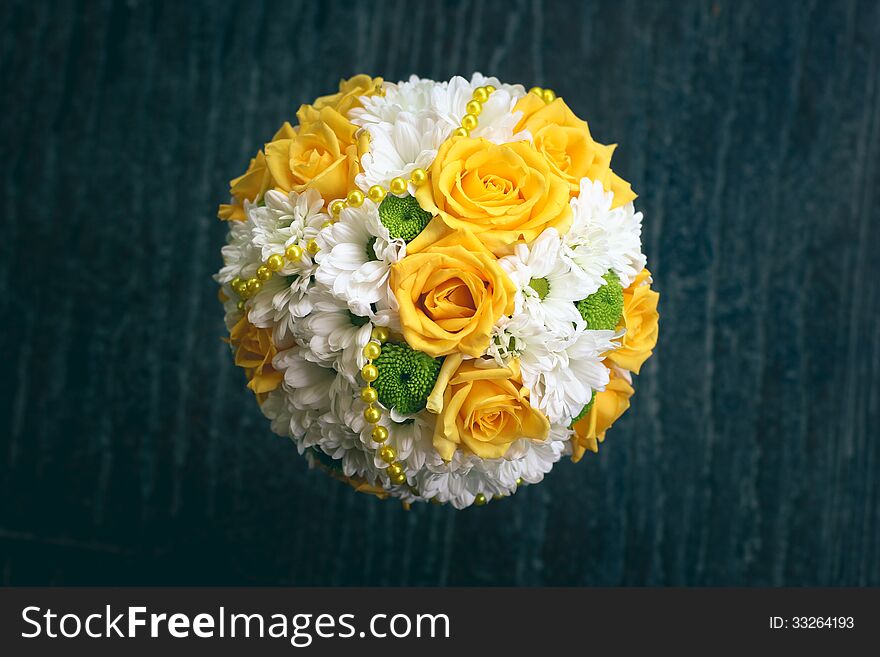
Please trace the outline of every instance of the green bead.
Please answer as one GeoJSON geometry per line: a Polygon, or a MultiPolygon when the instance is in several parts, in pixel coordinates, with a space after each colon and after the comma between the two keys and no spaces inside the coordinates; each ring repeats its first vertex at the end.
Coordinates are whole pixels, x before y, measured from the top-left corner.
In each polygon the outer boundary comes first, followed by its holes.
{"type": "Polygon", "coordinates": [[[613,330],[618,326],[623,312],[623,291],[618,277],[613,271],[609,271],[603,277],[607,283],[590,296],[576,303],[577,308],[590,330],[613,330]]]}
{"type": "Polygon", "coordinates": [[[415,238],[431,220],[432,215],[421,208],[415,198],[410,195],[400,197],[390,194],[382,202],[379,207],[379,213],[382,224],[388,229],[391,238],[402,238],[406,243],[415,238]]]}
{"type": "Polygon", "coordinates": [[[385,343],[378,358],[374,362],[378,369],[379,375],[373,384],[378,394],[379,402],[387,408],[393,408],[404,414],[411,414],[423,409],[437,379],[442,363],[442,359],[435,359],[404,344],[385,343]]]}

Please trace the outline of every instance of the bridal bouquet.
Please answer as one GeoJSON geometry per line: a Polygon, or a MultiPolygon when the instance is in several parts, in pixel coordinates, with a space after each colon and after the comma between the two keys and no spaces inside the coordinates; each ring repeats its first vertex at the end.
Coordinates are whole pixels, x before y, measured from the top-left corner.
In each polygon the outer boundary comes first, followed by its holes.
{"type": "Polygon", "coordinates": [[[218,210],[229,230],[218,280],[232,352],[274,433],[291,438],[312,463],[360,490],[409,502],[429,500],[462,508],[512,494],[522,485],[538,483],[564,454],[576,461],[603,441],[607,430],[629,406],[633,377],[651,354],[658,335],[657,300],[640,241],[642,215],[633,208],[634,192],[610,167],[614,147],[595,142],[586,124],[550,88],[529,90],[478,74],[439,82],[414,77],[394,85],[362,74],[341,82],[338,91],[299,108],[296,126],[286,122],[231,184],[231,199],[218,210]]]}

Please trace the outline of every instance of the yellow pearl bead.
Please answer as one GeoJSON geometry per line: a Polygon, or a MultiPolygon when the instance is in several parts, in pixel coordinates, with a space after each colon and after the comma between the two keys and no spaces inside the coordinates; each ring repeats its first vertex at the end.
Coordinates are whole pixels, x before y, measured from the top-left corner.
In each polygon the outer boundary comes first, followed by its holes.
{"type": "Polygon", "coordinates": [[[400,195],[404,194],[407,190],[407,184],[405,180],[401,177],[395,177],[390,181],[389,188],[392,193],[396,195],[400,195]]]}
{"type": "Polygon", "coordinates": [[[239,300],[237,304],[237,309],[240,311],[244,311],[246,305],[244,300],[239,300]]]}
{"type": "Polygon", "coordinates": [[[277,272],[284,268],[284,259],[281,255],[277,254],[273,254],[268,258],[266,263],[270,270],[277,272]]]}
{"type": "Polygon", "coordinates": [[[516,479],[516,485],[518,486],[522,486],[524,482],[524,481],[521,477],[516,479]]]}
{"type": "Polygon", "coordinates": [[[503,499],[504,496],[500,494],[494,494],[493,497],[494,500],[499,500],[503,499]]]}
{"type": "Polygon", "coordinates": [[[381,418],[381,410],[373,406],[368,406],[364,411],[363,415],[365,419],[368,423],[373,424],[377,423],[381,418]]]}
{"type": "Polygon", "coordinates": [[[481,506],[486,504],[487,500],[484,494],[480,493],[476,495],[474,503],[477,506],[481,506]]]}
{"type": "Polygon", "coordinates": [[[231,287],[236,293],[240,295],[246,292],[246,281],[239,278],[235,278],[231,283],[231,287]]]}
{"type": "Polygon", "coordinates": [[[309,254],[314,255],[319,251],[319,246],[315,239],[311,239],[313,240],[309,240],[306,246],[306,250],[309,254]]]}
{"type": "Polygon", "coordinates": [[[231,288],[234,290],[240,285],[242,279],[239,277],[235,277],[230,283],[231,288]]]}
{"type": "Polygon", "coordinates": [[[372,201],[377,204],[382,202],[386,195],[385,189],[379,185],[374,185],[369,188],[367,195],[370,199],[372,201]]]}
{"type": "Polygon", "coordinates": [[[545,103],[551,103],[556,99],[556,95],[554,91],[550,89],[544,89],[541,95],[545,103]]]}
{"type": "Polygon", "coordinates": [[[400,473],[391,477],[391,482],[396,485],[404,485],[407,481],[405,473],[400,473]]]}
{"type": "Polygon", "coordinates": [[[452,131],[452,136],[457,137],[466,137],[469,135],[469,131],[463,127],[458,127],[452,131]]]}
{"type": "Polygon", "coordinates": [[[462,119],[461,126],[470,132],[476,128],[478,124],[478,118],[472,114],[466,114],[462,119]]]}
{"type": "Polygon", "coordinates": [[[301,247],[295,244],[292,244],[285,249],[285,255],[289,261],[298,261],[302,257],[303,251],[301,247]]]}
{"type": "Polygon", "coordinates": [[[262,285],[261,281],[256,278],[252,278],[247,281],[247,289],[250,294],[255,294],[261,289],[262,285]]]}
{"type": "Polygon", "coordinates": [[[544,90],[540,87],[535,86],[530,89],[529,92],[538,95],[539,97],[543,97],[542,95],[544,90]]]}
{"type": "Polygon", "coordinates": [[[372,439],[376,442],[381,443],[387,440],[389,436],[389,433],[387,428],[383,426],[375,426],[372,430],[371,435],[372,439]]]}
{"type": "Polygon", "coordinates": [[[337,199],[332,202],[329,207],[330,212],[332,216],[337,217],[341,214],[342,211],[345,207],[345,201],[337,199]]]}
{"type": "Polygon", "coordinates": [[[385,445],[379,450],[378,454],[380,458],[385,462],[389,464],[393,463],[395,461],[397,454],[393,447],[389,445],[385,445]]]}
{"type": "Polygon", "coordinates": [[[477,116],[481,113],[482,109],[482,104],[478,101],[472,100],[467,103],[465,108],[467,113],[472,115],[477,116]]]}
{"type": "Polygon", "coordinates": [[[261,265],[256,271],[256,275],[259,280],[265,281],[272,277],[272,272],[269,267],[265,265],[261,265]]]}
{"type": "Polygon", "coordinates": [[[361,375],[363,379],[367,382],[371,382],[375,381],[378,377],[378,369],[375,365],[371,364],[366,364],[361,371],[361,375]]]}
{"type": "Polygon", "coordinates": [[[357,189],[350,191],[347,196],[347,200],[348,204],[352,207],[360,207],[363,203],[365,198],[363,192],[357,189]]]}
{"type": "Polygon", "coordinates": [[[362,401],[369,404],[377,401],[378,397],[378,394],[375,388],[368,386],[361,389],[360,397],[362,401]]]}
{"type": "Polygon", "coordinates": [[[370,341],[363,349],[363,355],[369,360],[373,360],[379,357],[381,353],[381,347],[377,343],[370,341]]]}
{"type": "Polygon", "coordinates": [[[400,463],[392,463],[386,470],[387,474],[392,478],[399,475],[404,474],[404,469],[400,463]]]}
{"type": "Polygon", "coordinates": [[[490,84],[485,86],[486,89],[489,94],[493,94],[496,90],[496,86],[490,84]]]}
{"type": "Polygon", "coordinates": [[[381,343],[383,343],[387,341],[389,337],[389,331],[387,327],[378,326],[373,328],[371,333],[371,337],[381,343]]]}
{"type": "Polygon", "coordinates": [[[410,181],[415,185],[419,186],[425,183],[427,179],[427,173],[424,169],[420,168],[415,168],[411,173],[410,181]]]}
{"type": "Polygon", "coordinates": [[[488,99],[489,95],[488,89],[484,87],[479,87],[474,90],[473,95],[473,99],[481,103],[485,103],[488,99]]]}

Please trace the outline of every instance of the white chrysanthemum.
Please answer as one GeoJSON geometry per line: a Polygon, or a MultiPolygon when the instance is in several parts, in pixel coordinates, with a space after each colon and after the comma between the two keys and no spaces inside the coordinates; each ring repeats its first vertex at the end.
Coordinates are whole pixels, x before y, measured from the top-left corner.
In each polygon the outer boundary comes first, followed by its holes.
{"type": "Polygon", "coordinates": [[[294,347],[290,349],[278,352],[272,360],[272,366],[284,374],[283,385],[289,396],[292,406],[299,410],[321,410],[326,407],[330,394],[331,387],[337,378],[333,370],[322,367],[305,359],[302,348],[294,347]]]}
{"type": "Polygon", "coordinates": [[[457,450],[449,462],[444,462],[433,449],[427,452],[425,468],[411,475],[422,498],[434,498],[441,502],[450,503],[458,509],[472,505],[479,493],[488,499],[495,495],[509,495],[515,492],[520,478],[529,483],[538,483],[563,453],[570,433],[566,426],[552,424],[550,433],[546,441],[520,440],[513,443],[504,458],[485,459],[457,450]]]}
{"type": "Polygon", "coordinates": [[[577,330],[566,336],[547,336],[542,340],[529,342],[520,354],[520,363],[523,385],[530,390],[530,403],[543,412],[554,423],[568,423],[589,401],[594,390],[603,390],[609,381],[608,371],[603,362],[603,354],[619,345],[613,341],[617,336],[613,331],[595,330],[577,330]]]}
{"type": "Polygon", "coordinates": [[[314,262],[305,248],[308,242],[317,237],[322,226],[331,219],[323,210],[324,200],[315,189],[309,189],[302,194],[292,191],[288,194],[273,190],[267,191],[264,197],[265,206],[249,204],[247,208],[247,215],[253,226],[253,245],[259,249],[263,263],[273,254],[283,255],[288,246],[297,245],[303,249],[303,254],[299,261],[294,262],[287,260],[280,274],[289,275],[308,271],[314,262]]]}
{"type": "Polygon", "coordinates": [[[286,276],[277,275],[264,282],[261,290],[248,301],[248,319],[254,326],[273,329],[273,343],[280,349],[285,349],[293,345],[295,334],[295,326],[297,319],[307,317],[312,312],[312,304],[308,294],[310,282],[308,271],[303,275],[286,276]]]}
{"type": "Polygon", "coordinates": [[[524,314],[553,333],[564,335],[571,333],[575,326],[582,326],[584,322],[574,303],[586,297],[585,291],[590,284],[586,276],[564,251],[561,237],[555,228],[547,228],[531,245],[516,244],[513,255],[500,259],[499,263],[517,287],[515,302],[515,315],[524,314]]]}
{"type": "Polygon", "coordinates": [[[309,294],[313,311],[301,321],[298,336],[308,347],[304,357],[325,367],[331,367],[348,378],[350,382],[356,383],[359,371],[367,362],[363,354],[363,347],[369,342],[373,326],[367,318],[353,315],[345,302],[332,294],[326,286],[319,283],[313,286],[309,294]]]}
{"type": "MultiPolygon", "coordinates": [[[[448,82],[439,83],[414,77],[397,85],[386,84],[384,96],[361,97],[362,107],[350,110],[349,119],[370,134],[370,149],[361,159],[362,173],[357,176],[356,183],[363,191],[376,184],[387,188],[394,177],[408,179],[413,169],[430,167],[441,145],[460,124],[475,88],[493,83],[496,88],[482,108],[477,128],[471,132],[471,136],[499,143],[528,138],[528,133],[513,134],[521,114],[512,112],[516,102],[526,93],[521,85],[503,85],[497,79],[475,74],[470,81],[457,76],[448,82]]],[[[410,182],[408,191],[414,194],[414,186],[410,182]]]]}
{"type": "Polygon", "coordinates": [[[477,128],[470,132],[470,136],[476,138],[484,138],[494,143],[504,143],[529,137],[528,133],[515,134],[514,130],[521,117],[520,113],[512,111],[518,100],[526,94],[522,85],[504,85],[495,78],[487,78],[476,72],[469,81],[459,76],[453,77],[449,82],[438,85],[432,90],[432,110],[445,128],[447,135],[460,126],[462,117],[467,113],[466,104],[473,99],[473,91],[479,87],[492,84],[497,88],[483,105],[479,116],[477,128]]]}
{"type": "Polygon", "coordinates": [[[317,281],[325,285],[333,295],[344,301],[355,315],[369,318],[377,325],[398,328],[397,305],[388,285],[390,266],[405,256],[406,246],[403,240],[391,238],[387,229],[380,221],[377,205],[370,200],[366,200],[360,208],[346,207],[341,213],[340,220],[320,233],[317,239],[319,249],[316,259],[318,265],[315,275],[317,281]]]}
{"type": "MultiPolygon", "coordinates": [[[[317,429],[317,421],[321,414],[318,410],[302,410],[295,407],[292,401],[292,397],[283,385],[267,394],[267,397],[260,407],[262,412],[271,422],[271,430],[278,435],[291,438],[300,446],[307,433],[313,428],[317,429]]],[[[303,448],[299,448],[301,454],[303,448]]]]}
{"type": "Polygon", "coordinates": [[[494,359],[499,365],[506,366],[511,359],[518,358],[527,349],[530,344],[536,344],[541,341],[546,333],[546,328],[526,314],[520,313],[511,317],[503,315],[494,326],[486,355],[494,359]]]}
{"type": "MultiPolygon", "coordinates": [[[[356,177],[356,184],[365,191],[372,185],[379,185],[388,190],[392,178],[399,177],[408,180],[416,168],[427,169],[435,159],[439,146],[448,136],[441,125],[428,113],[415,114],[407,112],[400,112],[394,123],[369,124],[364,128],[370,133],[370,149],[361,157],[361,165],[363,172],[356,177]]],[[[409,193],[415,192],[413,184],[409,183],[409,193]]]]}
{"type": "Polygon", "coordinates": [[[248,277],[254,274],[260,262],[260,251],[253,245],[252,224],[248,221],[230,221],[226,245],[222,247],[221,252],[224,264],[220,270],[215,276],[215,280],[223,284],[227,284],[237,277],[248,277]],[[247,272],[244,276],[241,272],[247,272]]]}
{"type": "Polygon", "coordinates": [[[359,98],[362,107],[353,108],[349,113],[349,119],[356,125],[362,127],[372,124],[392,124],[396,122],[399,114],[403,112],[416,115],[431,109],[431,98],[432,90],[440,83],[427,79],[422,79],[412,75],[406,82],[402,81],[396,84],[385,82],[383,95],[366,96],[359,98]]]}
{"type": "Polygon", "coordinates": [[[641,212],[635,212],[632,202],[612,210],[613,193],[605,191],[601,183],[584,177],[581,181],[579,196],[571,200],[573,215],[572,225],[565,237],[565,243],[569,247],[572,258],[588,276],[591,284],[586,296],[596,291],[607,282],[601,277],[611,269],[618,275],[623,288],[627,288],[646,264],[646,259],[641,250],[641,212]]]}

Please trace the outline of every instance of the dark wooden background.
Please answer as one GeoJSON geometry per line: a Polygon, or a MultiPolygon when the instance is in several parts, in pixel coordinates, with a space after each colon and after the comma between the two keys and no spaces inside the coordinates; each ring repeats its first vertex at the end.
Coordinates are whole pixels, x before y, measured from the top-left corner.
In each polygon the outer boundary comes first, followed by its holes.
{"type": "Polygon", "coordinates": [[[0,268],[3,393],[0,398],[0,582],[16,584],[197,584],[880,585],[880,411],[880,284],[880,5],[876,2],[543,2],[527,0],[405,2],[4,2],[0,5],[3,173],[0,268]],[[590,124],[597,140],[620,143],[614,166],[638,190],[645,218],[644,246],[661,295],[661,341],[637,385],[636,401],[597,456],[560,464],[544,482],[503,501],[462,512],[422,504],[411,511],[358,494],[306,467],[291,442],[272,436],[227,351],[212,273],[219,267],[224,226],[213,216],[232,176],[300,103],[333,90],[340,77],[363,71],[395,80],[413,73],[439,79],[475,70],[554,89],[590,124]]]}

